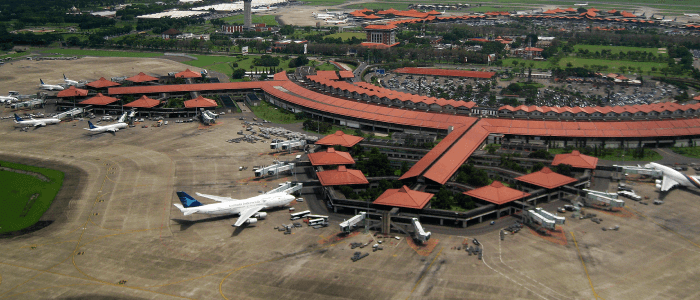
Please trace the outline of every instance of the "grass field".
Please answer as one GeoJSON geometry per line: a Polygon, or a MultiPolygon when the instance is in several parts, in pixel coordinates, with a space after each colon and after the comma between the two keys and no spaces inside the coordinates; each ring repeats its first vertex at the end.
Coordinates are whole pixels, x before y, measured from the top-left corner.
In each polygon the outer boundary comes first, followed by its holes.
{"type": "MultiPolygon", "coordinates": [[[[574,67],[581,67],[597,65],[608,66],[608,70],[603,70],[603,72],[611,72],[618,73],[619,68],[623,66],[635,69],[631,72],[627,72],[624,74],[631,74],[638,73],[636,68],[641,67],[642,69],[642,74],[636,74],[647,76],[653,67],[656,67],[658,71],[668,65],[664,63],[648,62],[638,62],[614,60],[591,59],[572,57],[565,57],[560,60],[558,66],[561,68],[566,68],[568,62],[574,67]]],[[[503,60],[503,67],[513,67],[512,61],[520,62],[518,68],[522,68],[522,63],[525,63],[528,68],[531,62],[534,64],[533,69],[551,69],[552,67],[551,63],[547,61],[531,61],[518,58],[508,58],[503,60]]],[[[653,75],[661,75],[659,71],[650,73],[653,75]]]]}
{"type": "MultiPolygon", "coordinates": [[[[264,23],[269,26],[277,26],[280,24],[275,20],[275,16],[271,15],[265,15],[261,16],[257,15],[252,15],[252,23],[264,23]]],[[[227,17],[220,19],[225,21],[228,23],[238,23],[243,24],[244,20],[244,17],[241,13],[240,15],[236,15],[227,17]]]]}
{"type": "Polygon", "coordinates": [[[9,58],[13,58],[25,56],[29,55],[32,53],[29,51],[23,51],[25,52],[20,52],[9,54],[4,54],[0,55],[0,59],[9,58]]]}
{"type": "Polygon", "coordinates": [[[675,147],[670,149],[672,150],[672,151],[681,155],[694,158],[700,158],[700,147],[675,147]]]}
{"type": "Polygon", "coordinates": [[[658,56],[658,48],[646,48],[636,47],[614,46],[588,45],[575,45],[573,50],[577,51],[580,49],[589,50],[590,52],[594,52],[604,50],[609,50],[613,53],[636,51],[650,52],[658,56]]]}
{"type": "Polygon", "coordinates": [[[278,108],[264,101],[260,101],[260,105],[256,107],[250,105],[249,107],[257,117],[274,123],[285,124],[296,123],[304,121],[302,120],[297,120],[294,113],[278,108]]]}
{"type": "Polygon", "coordinates": [[[341,38],[345,41],[350,39],[353,37],[355,37],[359,39],[366,39],[366,33],[362,32],[361,33],[357,32],[345,32],[341,33],[337,33],[326,36],[327,37],[332,38],[336,38],[340,37],[341,38]]]}
{"type": "MultiPolygon", "coordinates": [[[[184,64],[216,71],[229,76],[232,74],[234,68],[231,67],[232,62],[238,64],[238,68],[242,68],[248,71],[251,70],[255,70],[256,67],[251,68],[253,64],[253,59],[259,56],[246,56],[242,58],[239,58],[235,56],[219,56],[197,55],[191,55],[198,58],[197,60],[183,62],[184,64]]],[[[319,63],[315,61],[311,61],[309,65],[315,65],[317,70],[338,70],[334,65],[326,63],[319,63]]],[[[288,65],[290,60],[286,60],[281,56],[277,56],[280,60],[279,68],[293,72],[294,68],[289,68],[288,65]]],[[[260,70],[267,67],[257,67],[260,70]]]]}
{"type": "Polygon", "coordinates": [[[71,49],[46,49],[41,51],[43,53],[57,53],[65,55],[74,56],[93,56],[116,57],[155,57],[162,56],[164,53],[142,52],[113,51],[103,50],[93,50],[71,49]]]}
{"type": "Polygon", "coordinates": [[[0,170],[0,182],[2,182],[2,187],[0,190],[0,198],[3,202],[3,207],[0,211],[0,233],[12,232],[26,228],[36,223],[47,210],[50,206],[61,187],[65,175],[60,171],[6,162],[2,161],[1,165],[12,169],[28,171],[42,174],[51,181],[49,182],[43,181],[34,176],[8,171],[0,170]]]}

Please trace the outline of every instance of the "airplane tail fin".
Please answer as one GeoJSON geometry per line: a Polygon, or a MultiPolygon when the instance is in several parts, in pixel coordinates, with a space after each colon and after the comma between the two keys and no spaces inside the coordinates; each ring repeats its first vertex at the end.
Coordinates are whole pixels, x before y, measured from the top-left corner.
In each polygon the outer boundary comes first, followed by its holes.
{"type": "Polygon", "coordinates": [[[127,115],[127,112],[126,112],[118,119],[118,123],[124,123],[126,119],[127,115]]]}
{"type": "Polygon", "coordinates": [[[64,73],[63,76],[64,80],[68,80],[67,79],[65,75],[64,73]]]}
{"type": "Polygon", "coordinates": [[[40,79],[40,82],[43,86],[45,84],[42,79],[40,79]]]}
{"type": "Polygon", "coordinates": [[[14,114],[14,117],[16,122],[20,122],[24,120],[21,118],[16,114],[14,114]]]}
{"type": "Polygon", "coordinates": [[[88,124],[90,129],[93,129],[98,128],[96,126],[91,123],[91,121],[88,121],[88,124]]]}
{"type": "Polygon", "coordinates": [[[186,208],[202,206],[202,204],[198,201],[186,193],[182,191],[177,191],[179,192],[176,192],[184,208],[186,208]]]}

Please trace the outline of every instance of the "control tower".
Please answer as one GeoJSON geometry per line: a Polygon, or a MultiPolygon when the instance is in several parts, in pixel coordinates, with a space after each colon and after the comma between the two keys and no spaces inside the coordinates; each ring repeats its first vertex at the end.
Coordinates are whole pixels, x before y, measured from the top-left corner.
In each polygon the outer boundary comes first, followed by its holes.
{"type": "Polygon", "coordinates": [[[251,12],[252,0],[243,0],[244,4],[244,30],[248,30],[252,28],[252,19],[251,12]]]}

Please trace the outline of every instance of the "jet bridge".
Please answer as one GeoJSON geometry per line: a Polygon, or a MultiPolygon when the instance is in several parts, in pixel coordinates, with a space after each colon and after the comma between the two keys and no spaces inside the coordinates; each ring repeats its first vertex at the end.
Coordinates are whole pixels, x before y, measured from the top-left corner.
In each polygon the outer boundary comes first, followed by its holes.
{"type": "Polygon", "coordinates": [[[216,119],[218,118],[218,115],[210,111],[206,110],[203,110],[201,114],[201,118],[202,122],[206,125],[210,125],[214,123],[216,123],[216,119]]]}
{"type": "Polygon", "coordinates": [[[650,176],[654,178],[658,178],[663,176],[662,172],[652,168],[647,168],[635,166],[624,166],[612,165],[615,167],[619,168],[620,171],[629,174],[634,174],[650,176]]]}
{"type": "Polygon", "coordinates": [[[288,140],[290,141],[285,141],[281,142],[273,143],[270,144],[270,149],[275,150],[281,150],[285,151],[294,149],[299,148],[303,148],[306,144],[306,140],[288,140]]]}
{"type": "Polygon", "coordinates": [[[414,239],[419,242],[424,243],[429,240],[431,236],[431,232],[425,232],[423,228],[418,219],[419,218],[412,218],[411,221],[412,226],[413,224],[414,230],[414,239]]]}
{"type": "Polygon", "coordinates": [[[60,113],[55,116],[58,119],[62,119],[70,116],[71,117],[78,115],[84,112],[84,109],[80,107],[77,107],[65,112],[60,113]]]}
{"type": "Polygon", "coordinates": [[[264,194],[269,194],[283,192],[289,194],[291,194],[301,190],[304,184],[300,183],[284,182],[286,183],[280,183],[278,187],[267,192],[264,194]]]}
{"type": "Polygon", "coordinates": [[[543,216],[539,212],[541,211],[533,210],[527,210],[527,214],[524,214],[525,219],[524,223],[531,226],[535,225],[539,225],[545,228],[550,230],[554,230],[556,225],[555,221],[549,219],[543,216]]]}
{"type": "Polygon", "coordinates": [[[594,207],[608,210],[612,210],[613,208],[624,207],[625,205],[624,200],[618,199],[618,195],[613,193],[607,193],[584,189],[587,193],[586,197],[583,199],[584,205],[590,207],[594,207]]]}
{"type": "Polygon", "coordinates": [[[281,162],[277,161],[271,165],[258,169],[254,169],[255,177],[263,177],[268,176],[277,175],[283,172],[289,171],[293,171],[295,164],[287,162],[281,162]]]}
{"type": "Polygon", "coordinates": [[[366,212],[360,212],[360,214],[355,216],[350,219],[344,221],[344,222],[340,223],[340,228],[341,232],[345,233],[349,233],[350,232],[356,228],[358,223],[362,222],[366,217],[366,212]]]}
{"type": "Polygon", "coordinates": [[[562,225],[565,223],[565,217],[555,215],[542,209],[543,208],[535,208],[538,214],[548,219],[549,220],[554,221],[555,224],[562,225]]]}

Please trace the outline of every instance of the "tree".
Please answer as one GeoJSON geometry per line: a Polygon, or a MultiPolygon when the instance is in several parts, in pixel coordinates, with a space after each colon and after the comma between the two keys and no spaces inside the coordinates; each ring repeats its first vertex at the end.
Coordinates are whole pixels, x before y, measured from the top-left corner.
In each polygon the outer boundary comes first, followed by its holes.
{"type": "Polygon", "coordinates": [[[294,27],[290,25],[285,25],[281,28],[280,29],[280,34],[285,35],[290,35],[294,34],[294,27]]]}
{"type": "Polygon", "coordinates": [[[245,69],[239,68],[238,68],[233,71],[232,76],[233,79],[240,79],[244,77],[246,72],[245,69]]]}

